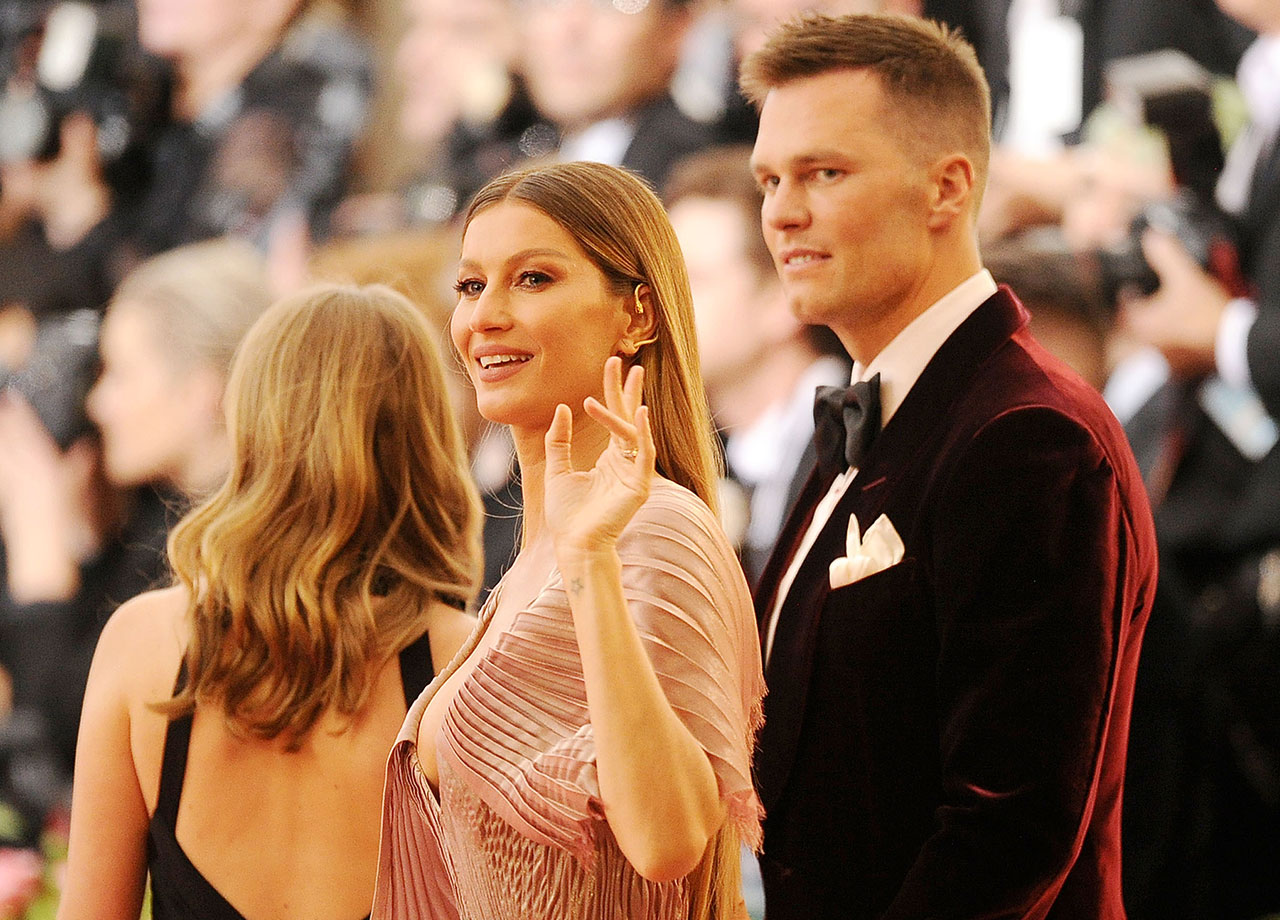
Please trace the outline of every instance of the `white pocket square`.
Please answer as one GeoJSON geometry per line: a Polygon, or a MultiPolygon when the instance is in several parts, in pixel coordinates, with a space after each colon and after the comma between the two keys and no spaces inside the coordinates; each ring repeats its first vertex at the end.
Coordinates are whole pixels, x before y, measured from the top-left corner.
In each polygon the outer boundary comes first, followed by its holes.
{"type": "Polygon", "coordinates": [[[902,560],[904,553],[904,546],[896,530],[886,515],[881,514],[869,528],[863,537],[855,515],[849,517],[847,541],[847,555],[833,560],[829,568],[830,587],[834,590],[886,569],[902,560]]]}

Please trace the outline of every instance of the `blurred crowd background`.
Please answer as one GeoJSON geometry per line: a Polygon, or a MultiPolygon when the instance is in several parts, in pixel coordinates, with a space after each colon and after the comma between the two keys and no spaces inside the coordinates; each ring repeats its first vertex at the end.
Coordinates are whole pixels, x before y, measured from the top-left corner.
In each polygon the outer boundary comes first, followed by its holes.
{"type": "MultiPolygon", "coordinates": [[[[97,633],[119,602],[166,579],[164,537],[185,507],[217,485],[228,461],[220,395],[237,340],[269,302],[316,279],[386,282],[408,294],[443,332],[452,303],[457,214],[480,184],[509,168],[544,159],[593,159],[640,172],[666,200],[690,267],[704,376],[725,450],[724,516],[751,579],[759,573],[808,461],[813,387],[847,380],[849,360],[829,332],[799,326],[787,309],[758,229],[759,195],[747,165],[756,117],[735,89],[736,66],[775,22],[801,11],[887,11],[937,18],[960,28],[974,44],[992,82],[996,150],[980,223],[986,265],[1024,299],[1039,337],[1103,392],[1129,431],[1155,506],[1162,553],[1161,583],[1138,681],[1125,808],[1125,891],[1131,917],[1208,920],[1280,914],[1280,388],[1268,331],[1280,313],[1280,0],[350,0],[102,0],[94,3],[0,0],[0,919],[52,914],[81,697],[97,633]]],[[[452,381],[486,503],[486,586],[496,582],[518,539],[519,477],[506,437],[477,418],[461,371],[452,381]]]]}

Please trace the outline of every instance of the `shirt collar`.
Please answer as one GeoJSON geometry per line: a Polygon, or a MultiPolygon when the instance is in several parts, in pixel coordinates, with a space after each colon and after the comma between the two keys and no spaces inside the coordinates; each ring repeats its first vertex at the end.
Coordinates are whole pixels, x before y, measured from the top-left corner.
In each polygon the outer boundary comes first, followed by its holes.
{"type": "Polygon", "coordinates": [[[851,381],[855,382],[881,374],[880,391],[882,425],[887,424],[936,352],[958,327],[984,302],[998,290],[988,270],[982,269],[954,288],[912,321],[865,367],[855,361],[851,381]]]}

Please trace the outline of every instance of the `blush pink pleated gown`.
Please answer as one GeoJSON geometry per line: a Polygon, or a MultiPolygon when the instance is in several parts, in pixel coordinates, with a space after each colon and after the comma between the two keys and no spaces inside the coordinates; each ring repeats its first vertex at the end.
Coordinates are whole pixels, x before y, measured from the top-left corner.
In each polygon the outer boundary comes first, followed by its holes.
{"type": "MultiPolygon", "coordinates": [[[[594,742],[572,619],[558,573],[553,572],[545,588],[495,641],[450,705],[437,741],[440,793],[430,787],[418,764],[416,741],[421,715],[434,692],[478,643],[496,606],[491,598],[468,645],[412,706],[388,760],[379,869],[373,913],[374,920],[570,920],[671,920],[708,915],[707,888],[690,877],[658,884],[640,876],[621,853],[603,816],[596,775],[594,742]]],[[[709,755],[729,817],[709,851],[737,857],[737,840],[758,846],[761,814],[750,777],[750,758],[763,690],[757,633],[747,585],[731,547],[711,512],[690,491],[660,479],[619,542],[625,596],[660,683],[675,711],[709,755]]],[[[715,918],[746,917],[740,902],[728,907],[719,898],[708,913],[715,918]]]]}

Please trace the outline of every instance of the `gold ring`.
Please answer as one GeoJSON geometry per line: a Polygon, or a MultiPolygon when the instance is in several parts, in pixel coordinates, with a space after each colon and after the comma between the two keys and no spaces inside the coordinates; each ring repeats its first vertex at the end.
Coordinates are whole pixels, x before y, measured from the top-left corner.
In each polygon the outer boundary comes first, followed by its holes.
{"type": "Polygon", "coordinates": [[[634,461],[638,455],[638,448],[625,448],[620,451],[622,456],[629,461],[634,461]]]}

